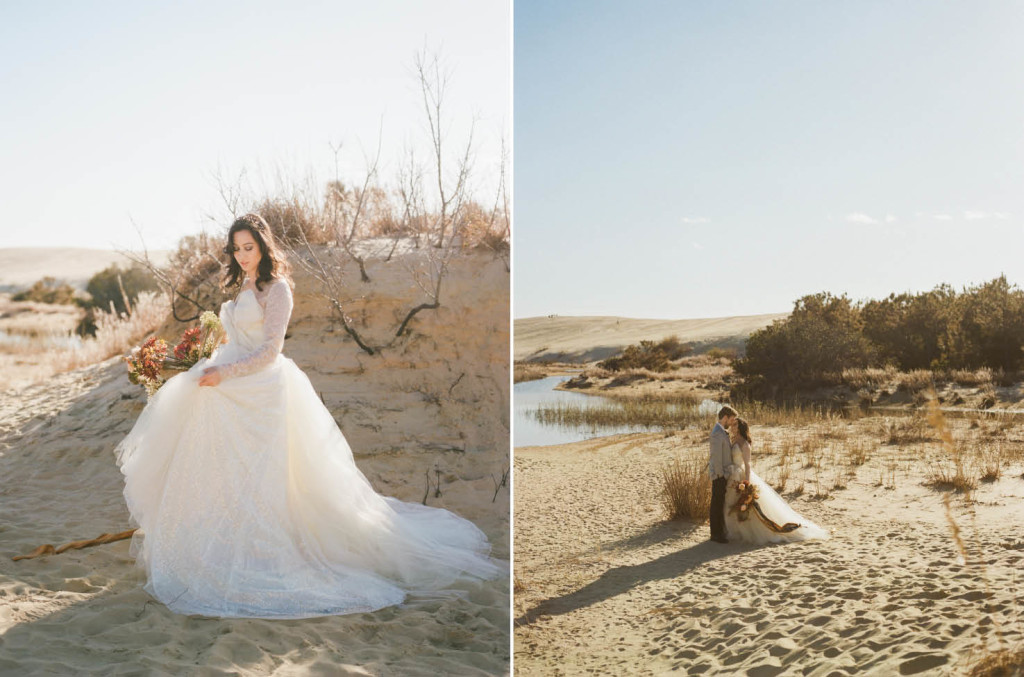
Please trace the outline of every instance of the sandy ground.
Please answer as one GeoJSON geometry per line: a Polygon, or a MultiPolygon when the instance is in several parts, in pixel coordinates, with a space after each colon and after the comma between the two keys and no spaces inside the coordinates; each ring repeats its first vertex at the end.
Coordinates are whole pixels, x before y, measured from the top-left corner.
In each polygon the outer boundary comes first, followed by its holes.
{"type": "MultiPolygon", "coordinates": [[[[487,675],[508,673],[510,593],[507,579],[467,585],[466,598],[443,601],[409,600],[407,604],[373,613],[293,621],[225,620],[178,616],[154,601],[141,589],[143,581],[128,553],[128,541],[19,562],[9,559],[45,543],[59,544],[130,528],[122,494],[123,482],[112,453],[145,405],[144,391],[128,382],[123,364],[116,358],[5,394],[0,401],[0,643],[0,674],[191,675],[438,675],[487,675]]],[[[295,308],[284,350],[309,375],[353,447],[358,465],[380,492],[409,501],[423,500],[426,470],[440,469],[442,497],[427,500],[473,520],[490,537],[497,558],[509,558],[509,491],[494,484],[508,464],[508,275],[500,261],[473,253],[456,260],[441,311],[421,313],[411,338],[379,356],[362,355],[351,340],[333,326],[311,280],[298,273],[295,308]]],[[[376,262],[369,268],[377,283],[360,294],[359,325],[367,333],[383,332],[415,293],[399,262],[376,262]]]]}
{"type": "Polygon", "coordinates": [[[642,340],[658,340],[676,334],[683,342],[704,343],[718,343],[731,346],[740,345],[750,333],[769,325],[775,320],[789,316],[785,313],[721,318],[676,320],[623,318],[619,317],[555,316],[526,318],[514,320],[515,336],[514,360],[539,360],[589,362],[604,359],[621,351],[625,346],[638,343],[642,340]]]}
{"type": "MultiPolygon", "coordinates": [[[[930,453],[873,445],[871,462],[843,472],[845,488],[825,490],[827,498],[813,498],[813,470],[804,470],[807,488],[800,497],[783,494],[799,512],[832,531],[831,541],[760,547],[708,542],[708,524],[666,520],[658,497],[663,464],[680,454],[706,458],[706,432],[694,431],[624,435],[559,446],[518,448],[515,452],[515,666],[517,675],[669,674],[823,675],[960,674],[987,640],[993,648],[1000,633],[1009,646],[1024,647],[1024,604],[1017,602],[1024,594],[1024,537],[1018,525],[1024,512],[1024,470],[1019,461],[996,482],[981,485],[969,507],[959,496],[951,505],[971,553],[966,566],[960,562],[942,500],[943,494],[921,484],[930,453]]],[[[771,482],[776,457],[758,457],[755,444],[754,467],[771,482]]],[[[840,446],[869,435],[873,419],[863,419],[840,446]]],[[[764,440],[788,432],[758,430],[764,440]]]]}

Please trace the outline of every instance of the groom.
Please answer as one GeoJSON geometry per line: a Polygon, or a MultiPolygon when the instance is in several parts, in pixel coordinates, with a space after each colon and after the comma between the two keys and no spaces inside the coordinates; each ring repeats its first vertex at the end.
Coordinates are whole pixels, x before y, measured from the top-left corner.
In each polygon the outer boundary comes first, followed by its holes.
{"type": "Polygon", "coordinates": [[[739,415],[732,407],[725,405],[720,409],[717,422],[712,431],[710,438],[709,475],[711,479],[712,489],[710,509],[710,522],[711,540],[720,543],[728,543],[725,531],[725,496],[730,467],[732,465],[731,442],[727,429],[739,415]]]}

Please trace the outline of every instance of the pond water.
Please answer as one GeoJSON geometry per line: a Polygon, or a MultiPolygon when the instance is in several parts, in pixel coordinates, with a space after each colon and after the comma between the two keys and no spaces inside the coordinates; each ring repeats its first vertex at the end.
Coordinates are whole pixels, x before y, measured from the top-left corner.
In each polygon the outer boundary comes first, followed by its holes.
{"type": "MultiPolygon", "coordinates": [[[[623,433],[646,432],[659,429],[642,425],[634,426],[567,425],[545,424],[537,420],[534,413],[541,405],[569,404],[585,407],[615,404],[614,400],[600,396],[567,391],[555,390],[556,386],[570,379],[574,375],[562,375],[514,384],[513,390],[514,410],[513,447],[540,446],[563,444],[623,433]]],[[[699,407],[700,412],[713,416],[721,404],[706,399],[699,407]]]]}
{"type": "Polygon", "coordinates": [[[62,348],[79,346],[82,342],[81,337],[71,332],[63,333],[57,332],[39,335],[32,335],[20,333],[13,333],[0,329],[0,348],[23,349],[30,346],[41,351],[57,348],[62,348]]]}

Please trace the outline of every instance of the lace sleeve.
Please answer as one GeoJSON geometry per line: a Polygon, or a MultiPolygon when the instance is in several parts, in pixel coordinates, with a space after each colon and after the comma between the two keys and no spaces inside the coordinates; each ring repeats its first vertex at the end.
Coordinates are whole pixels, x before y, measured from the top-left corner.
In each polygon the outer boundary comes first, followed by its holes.
{"type": "Polygon", "coordinates": [[[218,368],[223,378],[234,378],[252,373],[272,363],[283,348],[284,339],[293,306],[293,300],[290,286],[287,281],[280,280],[273,283],[267,294],[263,324],[264,339],[259,348],[238,360],[218,368]]]}

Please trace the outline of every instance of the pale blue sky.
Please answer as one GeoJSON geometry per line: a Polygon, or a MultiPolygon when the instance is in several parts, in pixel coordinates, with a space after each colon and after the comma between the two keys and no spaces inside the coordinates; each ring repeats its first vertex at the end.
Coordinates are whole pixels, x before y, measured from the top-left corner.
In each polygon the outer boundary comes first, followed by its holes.
{"type": "MultiPolygon", "coordinates": [[[[425,121],[414,68],[414,54],[425,46],[439,51],[452,76],[449,94],[451,142],[464,140],[471,118],[477,116],[479,190],[491,199],[490,186],[497,174],[501,137],[511,132],[511,21],[509,0],[361,1],[118,2],[0,2],[0,202],[5,210],[0,226],[0,247],[49,245],[135,248],[140,243],[129,218],[141,225],[150,248],[171,247],[182,234],[199,230],[207,213],[225,219],[213,176],[219,170],[229,179],[246,170],[252,189],[274,188],[278,172],[298,183],[312,173],[318,182],[334,175],[330,143],[343,142],[341,178],[358,178],[383,126],[382,175],[393,176],[405,143],[426,150],[425,121]]],[[[228,224],[204,222],[211,231],[228,224]]]]}
{"type": "Polygon", "coordinates": [[[986,281],[1003,273],[1019,284],[1024,242],[1024,30],[1024,3],[1013,1],[948,2],[933,0],[830,2],[772,1],[515,1],[515,131],[514,314],[516,318],[550,314],[685,318],[788,311],[798,296],[825,290],[861,298],[986,281]]]}

